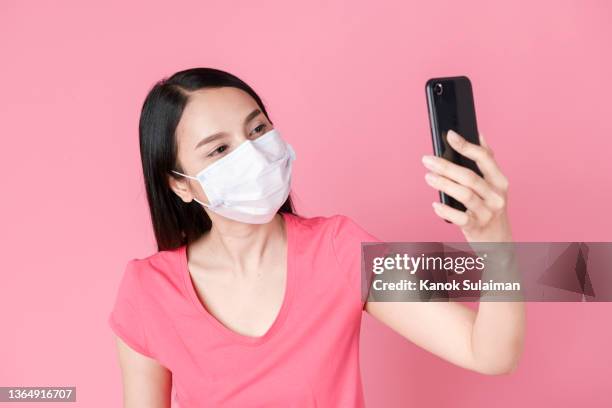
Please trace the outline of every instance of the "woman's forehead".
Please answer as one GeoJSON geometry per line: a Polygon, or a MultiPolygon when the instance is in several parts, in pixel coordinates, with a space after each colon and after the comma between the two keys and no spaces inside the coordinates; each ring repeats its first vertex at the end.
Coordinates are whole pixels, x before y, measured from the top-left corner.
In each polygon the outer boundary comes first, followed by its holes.
{"type": "Polygon", "coordinates": [[[188,144],[191,140],[219,132],[232,132],[242,130],[244,119],[255,109],[259,108],[255,100],[247,93],[239,89],[231,87],[200,89],[190,95],[190,99],[184,110],[181,118],[177,127],[177,137],[184,143],[188,144]]]}

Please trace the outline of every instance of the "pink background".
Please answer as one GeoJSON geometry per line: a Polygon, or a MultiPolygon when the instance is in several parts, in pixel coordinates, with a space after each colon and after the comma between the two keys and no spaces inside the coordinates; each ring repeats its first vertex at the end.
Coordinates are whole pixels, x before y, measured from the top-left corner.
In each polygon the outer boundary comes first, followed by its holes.
{"type": "MultiPolygon", "coordinates": [[[[126,260],[154,252],[139,159],[137,125],[142,99],[155,80],[194,65],[225,69],[243,78],[261,95],[277,127],[297,150],[293,194],[299,213],[306,215],[347,214],[383,240],[422,241],[464,240],[458,228],[437,218],[430,204],[438,194],[425,183],[421,155],[432,152],[423,85],[429,77],[466,74],[473,80],[479,128],[486,136],[510,182],[509,209],[516,241],[612,241],[610,206],[612,199],[612,126],[610,122],[612,10],[607,1],[472,2],[340,1],[283,2],[249,1],[166,3],[136,2],[32,2],[3,0],[0,4],[0,53],[2,159],[0,163],[2,247],[0,386],[77,385],[78,407],[120,406],[121,384],[112,335],[106,321],[126,260]]],[[[369,407],[609,406],[612,358],[611,304],[530,304],[525,354],[520,369],[510,376],[488,377],[460,369],[414,346],[365,313],[362,338],[362,374],[369,407]]]]}

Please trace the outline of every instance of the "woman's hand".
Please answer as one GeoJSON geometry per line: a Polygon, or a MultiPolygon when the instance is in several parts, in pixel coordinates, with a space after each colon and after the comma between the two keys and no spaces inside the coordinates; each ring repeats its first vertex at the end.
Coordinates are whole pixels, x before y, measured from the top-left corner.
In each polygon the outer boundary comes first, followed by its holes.
{"type": "Polygon", "coordinates": [[[493,152],[484,139],[482,134],[479,135],[481,145],[470,143],[454,131],[449,130],[447,139],[453,149],[462,155],[475,161],[484,178],[470,169],[451,162],[441,157],[423,155],[423,164],[431,171],[426,174],[426,181],[430,186],[447,194],[461,202],[468,209],[464,212],[438,202],[432,203],[437,215],[459,226],[467,240],[471,242],[507,242],[512,241],[510,226],[507,213],[508,180],[501,171],[493,157],[493,152]]]}

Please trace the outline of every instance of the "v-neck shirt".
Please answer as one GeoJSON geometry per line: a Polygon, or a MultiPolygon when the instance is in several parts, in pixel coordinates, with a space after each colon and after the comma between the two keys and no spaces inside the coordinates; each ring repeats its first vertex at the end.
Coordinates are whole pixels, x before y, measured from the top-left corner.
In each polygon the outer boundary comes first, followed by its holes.
{"type": "Polygon", "coordinates": [[[362,312],[365,304],[361,294],[361,242],[380,242],[377,238],[366,231],[347,215],[305,217],[289,213],[282,213],[285,222],[287,247],[285,288],[282,303],[273,322],[264,335],[255,337],[241,334],[225,326],[205,308],[199,298],[189,272],[186,245],[128,261],[108,323],[115,333],[137,352],[156,360],[172,372],[173,384],[173,398],[180,407],[291,407],[297,408],[332,407],[365,407],[359,362],[359,338],[362,312]]]}

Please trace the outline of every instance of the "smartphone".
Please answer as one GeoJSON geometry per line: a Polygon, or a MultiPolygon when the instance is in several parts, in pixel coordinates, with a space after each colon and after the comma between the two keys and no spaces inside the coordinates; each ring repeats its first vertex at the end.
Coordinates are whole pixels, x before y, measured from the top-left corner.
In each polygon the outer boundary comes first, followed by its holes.
{"type": "MultiPolygon", "coordinates": [[[[449,129],[454,130],[471,143],[480,144],[477,127],[474,99],[471,82],[467,76],[431,78],[427,81],[425,88],[434,153],[437,157],[442,157],[461,166],[467,167],[482,177],[482,173],[474,161],[458,153],[451,147],[446,138],[449,129]]],[[[465,211],[466,207],[453,197],[439,190],[440,201],[460,211],[465,211]]],[[[444,219],[447,223],[451,221],[444,219]]]]}

